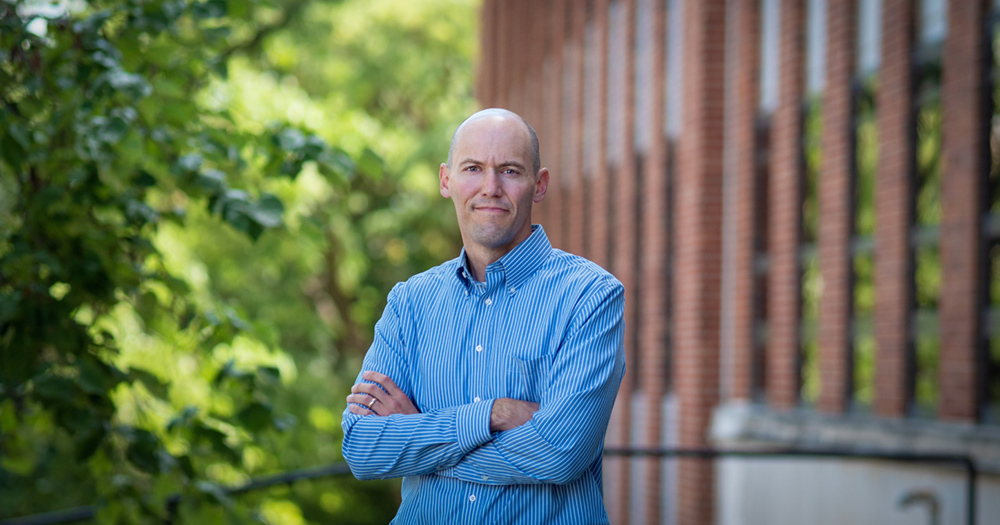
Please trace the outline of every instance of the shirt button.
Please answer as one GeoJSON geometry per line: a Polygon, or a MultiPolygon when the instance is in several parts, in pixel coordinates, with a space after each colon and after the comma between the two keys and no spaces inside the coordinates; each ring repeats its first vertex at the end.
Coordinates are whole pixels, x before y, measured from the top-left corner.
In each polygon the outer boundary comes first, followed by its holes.
{"type": "Polygon", "coordinates": [[[477,403],[481,401],[481,398],[477,396],[477,397],[474,398],[474,402],[478,402],[477,403]]]}
{"type": "Polygon", "coordinates": [[[483,481],[487,481],[489,480],[488,476],[483,475],[482,478],[483,481]]]}
{"type": "Polygon", "coordinates": [[[488,306],[492,304],[492,299],[490,298],[486,298],[484,302],[488,306]]]}
{"type": "Polygon", "coordinates": [[[474,495],[470,495],[469,497],[469,501],[471,502],[475,502],[476,498],[476,496],[474,495]]]}
{"type": "Polygon", "coordinates": [[[482,345],[477,345],[476,347],[476,351],[478,352],[482,352],[483,350],[483,349],[482,345]]]}

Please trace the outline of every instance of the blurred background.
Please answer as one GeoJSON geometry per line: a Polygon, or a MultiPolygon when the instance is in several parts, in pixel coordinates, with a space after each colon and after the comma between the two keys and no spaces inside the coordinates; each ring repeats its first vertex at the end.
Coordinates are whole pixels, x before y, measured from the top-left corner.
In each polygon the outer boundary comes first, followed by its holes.
{"type": "Polygon", "coordinates": [[[478,107],[504,106],[523,115],[540,134],[543,162],[554,174],[547,197],[534,214],[557,247],[586,256],[613,272],[626,285],[627,367],[606,442],[617,451],[779,451],[770,457],[694,459],[608,455],[605,464],[605,502],[615,524],[996,523],[1000,516],[1000,3],[993,0],[185,0],[67,1],[0,0],[0,519],[80,507],[107,523],[387,523],[398,506],[399,482],[359,482],[341,473],[236,494],[229,490],[266,476],[340,464],[340,415],[391,284],[457,255],[461,245],[450,202],[438,195],[436,172],[454,128],[478,107]],[[787,449],[832,457],[780,455],[787,449]]]}
{"type": "Polygon", "coordinates": [[[362,484],[347,475],[229,498],[219,490],[261,475],[340,462],[341,414],[391,284],[458,254],[460,243],[451,204],[437,193],[437,171],[455,126],[476,108],[472,90],[478,2],[243,0],[46,2],[0,1],[0,404],[0,519],[97,503],[101,522],[147,523],[164,514],[166,496],[181,491],[180,523],[388,523],[400,497],[396,481],[362,484]]]}

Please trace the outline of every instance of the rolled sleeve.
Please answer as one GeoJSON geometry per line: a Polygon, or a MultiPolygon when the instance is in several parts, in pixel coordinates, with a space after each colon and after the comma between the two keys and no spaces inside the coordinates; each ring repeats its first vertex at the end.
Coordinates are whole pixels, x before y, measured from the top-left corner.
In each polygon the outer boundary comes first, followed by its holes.
{"type": "Polygon", "coordinates": [[[492,409],[494,400],[490,399],[458,407],[456,415],[456,421],[457,441],[461,449],[467,452],[491,440],[493,436],[489,428],[492,409]]]}

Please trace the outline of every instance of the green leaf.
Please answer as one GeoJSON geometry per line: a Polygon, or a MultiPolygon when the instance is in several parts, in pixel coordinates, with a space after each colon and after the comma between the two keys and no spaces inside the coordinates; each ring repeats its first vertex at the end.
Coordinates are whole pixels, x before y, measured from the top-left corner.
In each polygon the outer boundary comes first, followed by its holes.
{"type": "Polygon", "coordinates": [[[159,441],[153,434],[146,430],[134,428],[124,436],[128,441],[128,446],[126,450],[126,458],[140,470],[154,475],[160,471],[160,463],[157,452],[160,447],[159,441]]]}
{"type": "Polygon", "coordinates": [[[282,224],[282,215],[284,207],[280,200],[274,195],[265,193],[261,197],[254,205],[249,207],[248,213],[255,222],[265,228],[271,228],[276,227],[282,224]]]}
{"type": "Polygon", "coordinates": [[[105,426],[99,424],[93,426],[88,430],[74,437],[74,454],[76,461],[81,462],[86,460],[94,454],[108,433],[105,426]]]}
{"type": "Polygon", "coordinates": [[[280,378],[281,376],[280,371],[277,367],[260,365],[257,369],[258,375],[266,382],[272,384],[280,384],[280,378]]]}
{"type": "Polygon", "coordinates": [[[358,161],[357,166],[360,171],[365,174],[376,180],[380,179],[384,172],[384,165],[382,159],[373,151],[369,148],[366,147],[363,151],[361,157],[358,161]]]}
{"type": "Polygon", "coordinates": [[[75,399],[77,391],[76,384],[71,379],[50,374],[46,374],[41,377],[34,380],[34,386],[37,395],[52,402],[69,402],[75,399]]]}
{"type": "Polygon", "coordinates": [[[272,424],[273,409],[270,405],[259,402],[253,402],[242,409],[236,416],[239,421],[250,431],[256,433],[261,431],[268,427],[272,424]]]}
{"type": "Polygon", "coordinates": [[[196,439],[207,441],[215,452],[221,455],[227,460],[235,463],[239,461],[239,454],[231,447],[226,442],[226,435],[220,431],[206,426],[202,424],[199,424],[194,427],[194,435],[196,439]]]}
{"type": "Polygon", "coordinates": [[[156,375],[148,371],[133,366],[129,368],[128,377],[133,381],[140,381],[150,393],[157,397],[164,399],[167,397],[168,393],[169,382],[164,382],[156,375]]]}
{"type": "Polygon", "coordinates": [[[275,137],[275,141],[280,148],[286,152],[292,153],[296,152],[306,144],[306,137],[300,130],[292,128],[284,128],[275,137]]]}
{"type": "Polygon", "coordinates": [[[172,432],[176,428],[189,426],[198,413],[198,408],[194,406],[188,406],[179,414],[170,420],[166,428],[168,432],[172,432]]]}
{"type": "Polygon", "coordinates": [[[228,509],[233,507],[233,501],[228,496],[223,488],[218,485],[207,481],[201,480],[195,483],[196,490],[202,494],[208,497],[209,500],[222,506],[228,509]]]}
{"type": "Polygon", "coordinates": [[[157,182],[156,178],[147,171],[143,170],[139,170],[133,179],[132,184],[142,188],[147,188],[155,186],[157,182]]]}
{"type": "Polygon", "coordinates": [[[227,5],[226,0],[205,0],[207,1],[193,3],[191,6],[191,13],[197,18],[207,19],[210,18],[220,18],[226,16],[227,12],[227,5]]]}
{"type": "Polygon", "coordinates": [[[8,133],[0,137],[0,154],[5,162],[15,170],[20,170],[25,154],[24,148],[8,133]]]}

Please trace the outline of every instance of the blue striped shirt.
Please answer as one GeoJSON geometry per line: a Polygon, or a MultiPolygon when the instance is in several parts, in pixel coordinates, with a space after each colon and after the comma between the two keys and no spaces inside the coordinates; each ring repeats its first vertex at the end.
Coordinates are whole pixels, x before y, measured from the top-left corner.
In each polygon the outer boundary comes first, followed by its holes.
{"type": "Polygon", "coordinates": [[[421,411],[420,415],[361,416],[343,412],[343,454],[358,479],[403,477],[401,504],[393,524],[456,523],[468,524],[608,524],[602,493],[602,456],[604,436],[625,366],[623,347],[623,285],[609,273],[588,260],[553,248],[541,227],[534,224],[531,236],[486,269],[486,283],[472,280],[463,255],[394,286],[361,369],[381,372],[392,378],[421,411]],[[537,402],[541,406],[528,423],[509,431],[490,433],[489,426],[493,400],[503,397],[537,402]]]}

